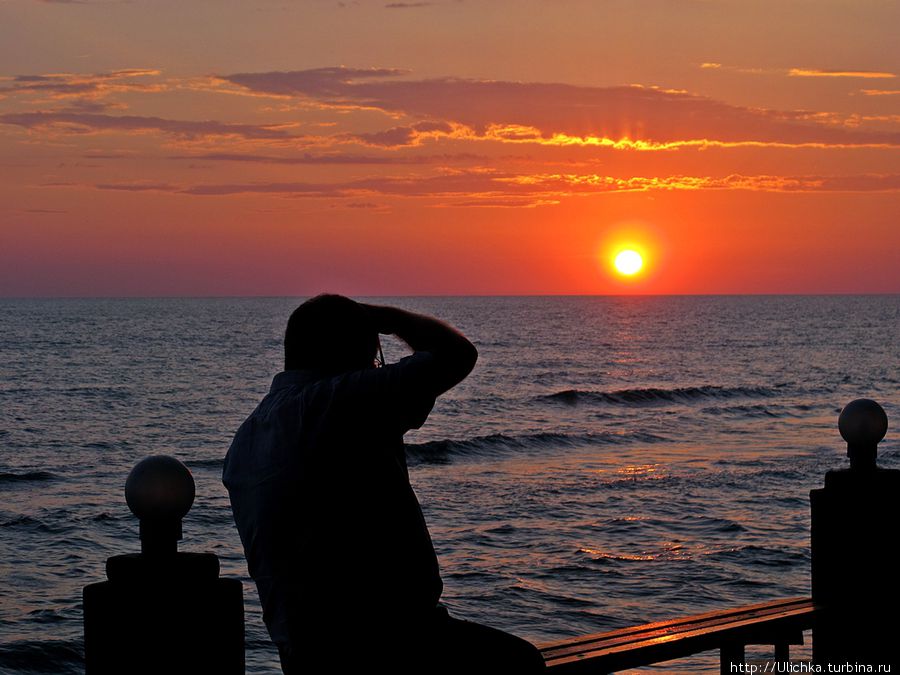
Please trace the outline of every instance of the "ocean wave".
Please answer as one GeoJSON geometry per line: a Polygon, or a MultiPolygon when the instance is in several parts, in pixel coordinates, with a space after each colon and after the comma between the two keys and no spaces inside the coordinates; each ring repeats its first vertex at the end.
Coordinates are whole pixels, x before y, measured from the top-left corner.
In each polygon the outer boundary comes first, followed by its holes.
{"type": "Polygon", "coordinates": [[[787,547],[764,546],[748,544],[719,549],[708,553],[709,557],[719,561],[726,561],[733,560],[749,567],[760,567],[764,568],[796,566],[808,564],[810,555],[808,548],[804,547],[787,547]]]}
{"type": "Polygon", "coordinates": [[[562,433],[545,432],[541,433],[517,435],[495,434],[459,440],[447,439],[405,445],[408,458],[425,462],[443,463],[451,457],[482,456],[490,456],[509,451],[553,449],[563,447],[595,446],[600,445],[617,445],[631,442],[648,443],[658,442],[665,439],[654,434],[643,432],[624,434],[612,433],[567,434],[562,433]]]}
{"type": "Polygon", "coordinates": [[[0,671],[5,672],[38,673],[49,673],[60,675],[83,673],[83,640],[23,640],[0,645],[0,671]]]}
{"type": "Polygon", "coordinates": [[[634,546],[629,550],[613,550],[587,546],[580,546],[577,553],[594,563],[611,563],[620,562],[625,563],[648,562],[666,562],[696,560],[717,551],[700,542],[690,543],[674,541],[670,541],[659,544],[650,544],[638,547],[634,546]]]}
{"type": "Polygon", "coordinates": [[[188,459],[184,458],[183,460],[186,466],[190,469],[221,469],[225,458],[195,459],[188,459]]]}
{"type": "Polygon", "coordinates": [[[588,555],[593,561],[604,561],[608,560],[624,562],[632,562],[653,561],[662,559],[662,554],[645,552],[632,554],[626,553],[616,553],[589,547],[581,547],[578,552],[588,555]]]}
{"type": "Polygon", "coordinates": [[[522,578],[517,578],[516,583],[500,591],[500,595],[523,596],[528,599],[533,597],[545,602],[551,602],[556,606],[561,608],[590,608],[595,606],[594,601],[557,591],[541,583],[522,578]]]}
{"type": "Polygon", "coordinates": [[[637,517],[633,516],[612,518],[601,525],[590,528],[612,534],[633,537],[640,536],[641,532],[652,531],[669,534],[673,533],[708,536],[741,532],[745,532],[747,528],[739,522],[728,518],[688,515],[683,514],[675,517],[663,518],[637,517]]]}
{"type": "Polygon", "coordinates": [[[52,529],[42,520],[26,515],[19,515],[12,518],[0,520],[0,528],[13,527],[19,527],[34,530],[48,532],[52,529]]]}
{"type": "Polygon", "coordinates": [[[115,449],[115,445],[113,443],[106,441],[94,441],[83,444],[83,448],[91,450],[111,450],[115,449]]]}
{"type": "Polygon", "coordinates": [[[733,415],[744,418],[764,418],[769,417],[778,418],[787,416],[789,414],[782,410],[778,410],[773,406],[767,406],[759,404],[751,405],[721,406],[706,407],[700,410],[702,413],[712,415],[733,415]]]}
{"type": "Polygon", "coordinates": [[[802,564],[808,560],[808,553],[801,547],[769,547],[750,544],[725,546],[707,545],[700,542],[689,543],[667,542],[662,545],[642,547],[627,551],[603,549],[595,547],[583,546],[578,549],[578,553],[595,563],[616,562],[632,563],[636,562],[677,561],[708,559],[718,563],[738,560],[749,567],[781,567],[802,564]]]}
{"type": "Polygon", "coordinates": [[[681,387],[668,389],[658,388],[640,388],[619,390],[610,392],[587,390],[569,389],[537,397],[538,401],[575,405],[581,403],[594,403],[620,405],[636,405],[660,403],[683,403],[707,399],[750,398],[766,398],[781,395],[783,390],[778,387],[727,387],[708,385],[693,387],[681,387]]]}
{"type": "Polygon", "coordinates": [[[49,472],[43,471],[31,471],[22,473],[4,472],[0,472],[0,484],[6,483],[27,482],[35,482],[55,480],[57,476],[49,472]]]}
{"type": "Polygon", "coordinates": [[[10,530],[17,530],[25,532],[48,534],[58,534],[70,532],[75,528],[74,524],[63,521],[57,520],[50,522],[43,519],[22,514],[8,518],[0,519],[0,529],[10,528],[10,530]]]}
{"type": "Polygon", "coordinates": [[[711,535],[717,533],[728,534],[740,532],[745,532],[747,528],[739,522],[729,518],[722,518],[697,515],[684,514],[670,522],[671,530],[675,532],[689,533],[707,534],[711,535]]]}

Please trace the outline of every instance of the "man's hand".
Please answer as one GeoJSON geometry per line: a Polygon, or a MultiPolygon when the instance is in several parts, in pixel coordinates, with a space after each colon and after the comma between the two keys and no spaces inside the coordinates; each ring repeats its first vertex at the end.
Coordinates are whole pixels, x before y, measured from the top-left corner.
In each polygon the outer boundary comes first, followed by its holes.
{"type": "Polygon", "coordinates": [[[392,312],[400,311],[393,307],[363,303],[359,303],[368,312],[375,330],[380,334],[396,334],[391,319],[392,312]]]}
{"type": "Polygon", "coordinates": [[[435,360],[435,381],[436,395],[443,393],[463,380],[473,369],[478,356],[477,350],[469,340],[453,327],[434,318],[393,307],[360,303],[370,312],[375,329],[382,334],[393,334],[403,340],[415,351],[428,351],[435,360]]]}

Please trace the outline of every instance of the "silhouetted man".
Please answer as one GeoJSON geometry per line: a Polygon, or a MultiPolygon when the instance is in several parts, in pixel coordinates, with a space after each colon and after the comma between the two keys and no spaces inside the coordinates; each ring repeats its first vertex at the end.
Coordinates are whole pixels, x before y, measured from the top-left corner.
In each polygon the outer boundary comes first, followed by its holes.
{"type": "Polygon", "coordinates": [[[252,577],[257,584],[269,633],[278,647],[284,673],[478,673],[529,673],[543,669],[543,659],[530,643],[498,630],[450,617],[439,602],[442,586],[438,563],[419,503],[410,485],[402,437],[405,432],[423,425],[437,397],[464,379],[476,364],[477,350],[461,333],[436,319],[394,308],[362,304],[341,296],[320,295],[302,304],[290,317],[285,336],[285,370],[275,377],[269,393],[240,427],[227,454],[223,474],[252,577]],[[378,363],[379,333],[399,336],[415,353],[393,364],[378,363]]]}

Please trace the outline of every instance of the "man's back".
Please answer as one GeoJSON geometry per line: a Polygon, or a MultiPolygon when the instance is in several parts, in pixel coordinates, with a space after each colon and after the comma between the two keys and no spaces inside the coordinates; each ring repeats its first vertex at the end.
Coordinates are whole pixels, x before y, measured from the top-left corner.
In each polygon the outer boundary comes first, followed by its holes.
{"type": "Polygon", "coordinates": [[[431,354],[421,352],[388,366],[329,376],[306,370],[284,371],[275,377],[270,392],[239,429],[226,458],[223,480],[228,488],[251,573],[258,585],[270,634],[279,645],[314,643],[366,608],[379,614],[387,625],[413,622],[436,606],[442,587],[437,561],[422,513],[408,478],[402,436],[408,429],[421,426],[435,401],[428,384],[432,364],[431,354]]]}

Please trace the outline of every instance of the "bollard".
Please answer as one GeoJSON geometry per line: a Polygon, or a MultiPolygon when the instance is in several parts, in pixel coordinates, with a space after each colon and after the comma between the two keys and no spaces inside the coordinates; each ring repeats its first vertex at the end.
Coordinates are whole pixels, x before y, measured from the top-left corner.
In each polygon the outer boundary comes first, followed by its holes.
{"type": "Polygon", "coordinates": [[[876,465],[877,445],[887,432],[887,416],[879,404],[867,399],[858,399],[845,406],[839,417],[839,431],[848,444],[849,468],[827,471],[823,488],[810,490],[812,598],[817,608],[813,629],[813,661],[826,669],[831,665],[872,666],[873,670],[846,670],[840,672],[879,672],[878,667],[890,665],[897,672],[899,650],[896,644],[896,613],[900,596],[900,581],[894,549],[900,524],[900,471],[881,468],[876,465]]]}
{"type": "Polygon", "coordinates": [[[140,521],[141,553],[109,557],[106,566],[108,581],[87,585],[83,591],[85,664],[87,675],[214,673],[228,675],[244,675],[244,627],[242,586],[240,580],[219,578],[219,560],[214,554],[177,552],[177,541],[182,538],[181,520],[191,507],[195,494],[193,477],[187,467],[175,458],[158,455],[143,459],[133,468],[126,482],[125,493],[127,505],[140,521]]]}

